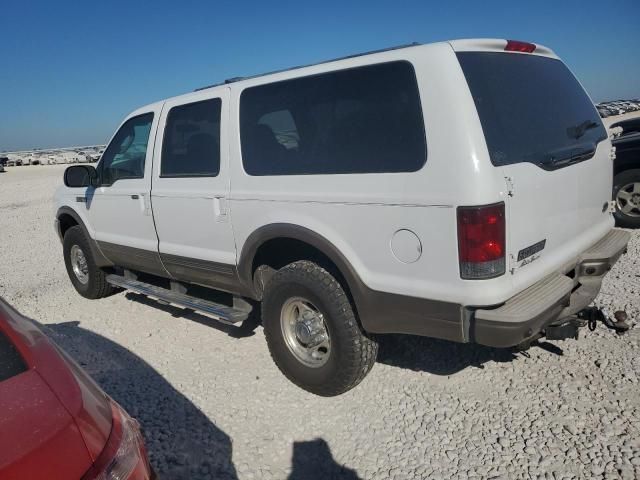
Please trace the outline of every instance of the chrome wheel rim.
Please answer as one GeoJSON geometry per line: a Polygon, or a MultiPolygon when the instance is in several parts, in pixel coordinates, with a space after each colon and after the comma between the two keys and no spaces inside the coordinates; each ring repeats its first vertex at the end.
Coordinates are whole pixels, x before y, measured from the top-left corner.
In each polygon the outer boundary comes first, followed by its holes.
{"type": "Polygon", "coordinates": [[[291,353],[303,364],[312,368],[319,368],[326,364],[330,356],[331,344],[329,335],[324,316],[313,303],[301,297],[294,297],[287,300],[284,304],[281,311],[281,329],[286,344],[291,353]]]}
{"type": "Polygon", "coordinates": [[[70,252],[70,258],[72,269],[76,277],[81,284],[86,285],[89,280],[89,271],[86,258],[81,248],[77,245],[73,245],[70,252]]]}
{"type": "Polygon", "coordinates": [[[640,182],[632,182],[621,187],[616,194],[616,204],[619,211],[626,215],[634,217],[640,217],[640,182]]]}

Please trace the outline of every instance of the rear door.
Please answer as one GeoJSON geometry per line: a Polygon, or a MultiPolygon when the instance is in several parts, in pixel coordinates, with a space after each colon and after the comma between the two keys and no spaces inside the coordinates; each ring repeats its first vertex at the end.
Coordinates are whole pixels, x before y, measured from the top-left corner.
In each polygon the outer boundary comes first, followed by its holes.
{"type": "Polygon", "coordinates": [[[161,117],[155,156],[153,179],[152,198],[154,218],[159,239],[159,252],[164,266],[174,278],[206,285],[221,289],[231,289],[237,282],[235,265],[236,253],[228,206],[229,180],[227,129],[229,90],[226,86],[214,89],[208,89],[167,101],[161,117]]]}
{"type": "Polygon", "coordinates": [[[505,178],[505,188],[509,193],[507,200],[507,239],[514,284],[523,287],[572,260],[612,228],[612,219],[607,207],[611,195],[612,177],[611,145],[596,109],[581,85],[562,62],[554,56],[500,51],[464,51],[457,54],[476,106],[492,162],[505,178]]]}

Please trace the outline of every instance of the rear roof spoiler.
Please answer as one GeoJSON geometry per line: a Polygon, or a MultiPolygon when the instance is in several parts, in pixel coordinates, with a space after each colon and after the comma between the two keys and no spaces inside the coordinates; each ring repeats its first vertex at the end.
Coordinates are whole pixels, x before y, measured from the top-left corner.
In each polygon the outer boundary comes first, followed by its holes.
{"type": "MultiPolygon", "coordinates": [[[[496,52],[504,52],[508,41],[505,39],[460,39],[458,40],[453,40],[448,42],[455,52],[477,51],[496,52]]],[[[533,53],[525,53],[527,54],[538,55],[558,59],[557,55],[549,48],[539,44],[534,44],[536,48],[533,53]]],[[[509,53],[514,53],[519,54],[518,52],[506,52],[509,53]]]]}

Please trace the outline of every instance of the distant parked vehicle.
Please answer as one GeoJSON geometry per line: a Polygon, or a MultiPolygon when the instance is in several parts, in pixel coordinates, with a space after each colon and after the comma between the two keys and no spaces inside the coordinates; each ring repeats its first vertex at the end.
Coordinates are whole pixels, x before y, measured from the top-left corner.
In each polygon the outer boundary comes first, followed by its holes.
{"type": "Polygon", "coordinates": [[[640,117],[611,124],[611,129],[618,127],[622,128],[622,134],[611,141],[616,150],[616,158],[614,164],[614,176],[613,195],[616,205],[615,217],[618,225],[633,228],[640,228],[640,117]]]}
{"type": "Polygon", "coordinates": [[[619,100],[604,102],[599,103],[596,107],[598,111],[602,118],[605,118],[610,116],[623,114],[632,112],[640,110],[640,100],[636,99],[631,100],[619,100]]]}
{"type": "Polygon", "coordinates": [[[138,423],[132,418],[92,380],[88,374],[57,346],[31,321],[24,317],[0,298],[0,479],[95,480],[150,480],[154,478],[138,423]]]}

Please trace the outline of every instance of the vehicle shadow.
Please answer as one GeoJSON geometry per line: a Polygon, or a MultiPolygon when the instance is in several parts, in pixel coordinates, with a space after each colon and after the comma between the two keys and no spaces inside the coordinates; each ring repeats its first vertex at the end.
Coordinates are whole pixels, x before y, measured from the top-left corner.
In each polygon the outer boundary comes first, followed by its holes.
{"type": "Polygon", "coordinates": [[[327,443],[324,439],[318,438],[312,441],[294,442],[293,447],[292,470],[287,480],[315,480],[336,479],[359,480],[360,478],[355,471],[339,464],[334,459],[327,443]]]}
{"type": "Polygon", "coordinates": [[[125,348],[102,336],[81,328],[78,321],[39,326],[44,331],[94,378],[105,391],[139,421],[142,427],[151,462],[159,477],[164,480],[225,479],[236,479],[237,475],[232,460],[232,442],[229,436],[209,420],[207,416],[169,383],[154,368],[125,348]]]}
{"type": "Polygon", "coordinates": [[[253,310],[247,319],[238,326],[225,324],[189,309],[185,309],[161,303],[144,295],[131,292],[127,292],[125,295],[128,300],[137,302],[142,304],[168,313],[174,317],[184,318],[215,329],[227,334],[233,338],[243,338],[253,336],[257,327],[261,324],[259,303],[255,305],[253,310]]]}
{"type": "MultiPolygon", "coordinates": [[[[528,353],[512,348],[494,348],[471,343],[465,344],[426,337],[398,334],[376,335],[379,345],[378,362],[384,364],[415,371],[422,371],[443,376],[452,375],[470,367],[483,369],[486,362],[510,362],[521,356],[528,357],[528,353]]],[[[261,325],[260,304],[256,304],[249,317],[238,326],[225,324],[193,311],[164,304],[141,294],[126,292],[127,299],[164,311],[175,317],[181,317],[221,331],[233,338],[238,339],[253,336],[257,328],[261,325]]],[[[564,350],[555,344],[540,340],[532,343],[532,347],[536,347],[555,355],[562,356],[564,350]]]]}
{"type": "MultiPolygon", "coordinates": [[[[424,337],[405,335],[384,335],[378,337],[379,347],[378,362],[388,365],[416,371],[422,371],[437,375],[451,375],[470,367],[484,368],[484,364],[491,361],[496,362],[510,362],[521,356],[528,356],[527,352],[520,352],[515,349],[502,349],[487,347],[476,344],[465,344],[424,337]]],[[[562,349],[556,345],[545,342],[532,344],[556,355],[563,355],[562,349]]]]}

